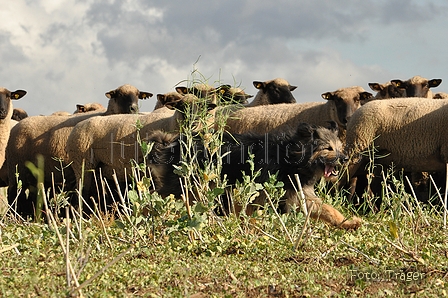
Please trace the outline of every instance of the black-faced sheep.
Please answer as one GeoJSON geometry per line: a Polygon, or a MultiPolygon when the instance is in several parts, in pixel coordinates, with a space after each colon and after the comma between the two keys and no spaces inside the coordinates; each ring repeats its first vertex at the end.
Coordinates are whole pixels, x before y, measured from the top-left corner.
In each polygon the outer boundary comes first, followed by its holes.
{"type": "MultiPolygon", "coordinates": [[[[88,103],[86,104],[78,104],[76,105],[76,109],[74,112],[74,114],[81,113],[83,113],[95,111],[106,111],[106,109],[102,104],[98,103],[88,103]]],[[[149,97],[149,94],[148,95],[149,97]]]]}
{"type": "Polygon", "coordinates": [[[13,112],[11,119],[18,121],[19,121],[27,117],[28,117],[28,115],[26,111],[20,108],[15,108],[14,107],[13,112]]]}
{"type": "Polygon", "coordinates": [[[446,122],[448,110],[448,101],[417,98],[401,98],[384,101],[373,101],[365,105],[354,113],[347,126],[346,150],[355,161],[349,168],[349,177],[355,177],[364,174],[365,158],[359,158],[359,155],[369,149],[373,144],[379,151],[376,155],[381,157],[374,161],[387,167],[393,162],[396,169],[403,169],[408,172],[445,172],[445,168],[448,161],[448,143],[444,140],[448,139],[448,132],[440,125],[446,122]]]}
{"type": "MultiPolygon", "coordinates": [[[[23,189],[26,189],[35,184],[36,180],[26,167],[25,163],[29,161],[37,165],[37,158],[40,154],[44,159],[45,187],[51,187],[53,179],[56,186],[61,186],[65,181],[67,188],[71,187],[68,184],[75,182],[73,171],[69,165],[68,158],[65,147],[70,132],[76,124],[82,121],[95,116],[107,116],[116,113],[130,113],[138,111],[138,100],[152,96],[152,94],[147,92],[142,92],[130,85],[125,85],[106,93],[109,100],[108,109],[104,112],[92,112],[76,114],[71,116],[35,116],[29,117],[19,122],[11,131],[11,137],[8,143],[7,150],[8,179],[10,184],[8,191],[8,199],[10,204],[12,204],[17,195],[17,183],[15,175],[17,170],[19,177],[23,184],[23,189]],[[64,169],[63,174],[60,168],[64,169]]],[[[35,205],[36,193],[30,190],[29,198],[27,199],[23,190],[17,200],[17,211],[25,216],[33,216],[35,205]]]]}
{"type": "MultiPolygon", "coordinates": [[[[82,164],[85,163],[85,170],[101,168],[103,177],[111,179],[115,171],[119,182],[126,181],[126,174],[131,174],[131,160],[142,161],[141,149],[137,137],[140,136],[142,140],[155,130],[162,130],[170,132],[178,131],[181,123],[185,120],[186,114],[190,122],[195,122],[195,117],[200,117],[206,121],[208,111],[214,109],[216,105],[206,100],[201,100],[192,94],[188,94],[173,102],[164,102],[165,106],[175,110],[172,114],[154,112],[127,117],[120,115],[115,115],[107,117],[95,117],[79,123],[73,130],[68,138],[66,149],[78,182],[82,175],[82,164]],[[139,127],[137,131],[137,122],[139,127]]],[[[86,172],[83,189],[87,196],[93,192],[93,182],[92,174],[86,172]]],[[[213,119],[209,113],[209,118],[213,119]]]]}
{"type": "Polygon", "coordinates": [[[354,112],[361,106],[360,102],[371,97],[372,93],[366,92],[362,87],[354,86],[356,87],[342,88],[332,92],[327,92],[322,94],[322,98],[328,101],[325,103],[317,102],[294,104],[281,104],[253,107],[237,110],[230,114],[227,120],[226,126],[226,130],[232,133],[245,133],[250,132],[259,134],[270,133],[292,133],[300,122],[305,122],[316,125],[325,126],[330,121],[336,122],[340,128],[340,137],[344,138],[345,127],[348,120],[354,112]]]}
{"type": "Polygon", "coordinates": [[[172,112],[174,111],[165,107],[165,103],[170,102],[176,102],[181,99],[184,95],[178,92],[167,92],[169,93],[161,94],[157,94],[157,101],[153,111],[162,112],[172,112]]]}
{"type": "Polygon", "coordinates": [[[399,88],[396,84],[392,84],[390,81],[383,84],[377,83],[370,83],[368,84],[369,86],[372,90],[377,92],[375,96],[370,99],[370,100],[362,102],[362,105],[371,100],[383,99],[398,98],[406,97],[406,93],[404,88],[399,88]]]}
{"type": "Polygon", "coordinates": [[[295,90],[298,86],[291,86],[287,80],[281,78],[277,78],[272,80],[264,82],[258,81],[253,82],[254,87],[259,90],[254,99],[248,104],[245,106],[250,107],[264,105],[268,105],[284,103],[296,103],[296,99],[294,97],[291,92],[295,90]]]}
{"type": "Polygon", "coordinates": [[[179,86],[175,87],[175,90],[179,93],[183,95],[192,94],[196,96],[198,98],[206,99],[216,104],[217,102],[216,93],[216,89],[215,87],[205,83],[195,83],[197,84],[193,84],[191,87],[179,86]]]}
{"type": "Polygon", "coordinates": [[[448,99],[448,93],[442,92],[438,92],[434,94],[433,97],[435,99],[448,99]]]}
{"type": "Polygon", "coordinates": [[[17,90],[12,92],[7,89],[3,87],[0,87],[0,148],[0,168],[5,161],[5,152],[10,134],[11,126],[11,120],[13,112],[13,108],[11,100],[17,100],[25,96],[27,92],[23,90],[17,90]]]}
{"type": "Polygon", "coordinates": [[[240,88],[229,85],[224,84],[216,88],[210,85],[206,84],[195,84],[191,87],[186,87],[180,86],[175,88],[177,92],[183,95],[188,94],[193,94],[199,98],[206,98],[209,100],[213,100],[217,105],[219,100],[221,104],[227,105],[228,104],[246,104],[248,103],[247,99],[253,97],[247,94],[240,88]]]}
{"type": "Polygon", "coordinates": [[[433,98],[433,94],[430,88],[438,87],[441,83],[443,79],[431,79],[429,80],[425,78],[419,76],[415,76],[405,81],[399,80],[400,79],[391,80],[391,83],[395,86],[405,91],[405,97],[416,97],[433,98]]]}
{"type": "Polygon", "coordinates": [[[217,88],[219,95],[220,102],[225,105],[230,104],[238,104],[247,105],[248,103],[248,99],[254,96],[248,94],[242,89],[238,87],[233,87],[230,85],[222,85],[217,88]]]}
{"type": "Polygon", "coordinates": [[[5,161],[6,157],[6,149],[10,133],[11,128],[15,126],[19,121],[12,119],[13,112],[13,108],[11,100],[17,100],[25,96],[27,92],[23,90],[17,90],[12,92],[5,88],[0,87],[0,136],[1,134],[0,143],[0,186],[7,186],[7,169],[5,161]]]}
{"type": "MultiPolygon", "coordinates": [[[[267,140],[264,135],[247,134],[243,135],[224,135],[224,141],[221,147],[222,154],[226,154],[222,162],[221,174],[222,178],[226,177],[228,185],[234,185],[238,181],[242,181],[243,173],[250,174],[251,170],[248,162],[248,147],[254,158],[255,172],[261,171],[259,176],[254,179],[258,183],[263,183],[269,181],[269,175],[276,173],[278,180],[283,182],[286,193],[279,206],[282,212],[289,212],[292,207],[300,204],[294,187],[291,183],[289,177],[299,174],[305,195],[308,210],[312,218],[318,218],[332,225],[347,229],[357,229],[361,223],[361,219],[346,220],[342,214],[331,206],[323,203],[321,199],[314,193],[314,185],[322,176],[329,177],[336,165],[346,158],[342,153],[342,145],[335,130],[331,130],[302,123],[292,135],[270,136],[267,140]]],[[[178,165],[182,158],[180,136],[175,134],[165,134],[161,132],[156,132],[148,138],[155,144],[149,156],[149,166],[153,177],[156,183],[156,191],[164,197],[172,194],[180,198],[182,191],[178,176],[174,171],[174,165],[178,165]]],[[[197,152],[191,154],[199,158],[193,162],[201,164],[205,161],[212,162],[206,158],[206,151],[201,139],[196,139],[193,147],[197,152]]],[[[226,213],[232,210],[241,211],[241,207],[229,197],[222,202],[226,213]],[[232,202],[234,209],[226,202],[232,202]]],[[[246,210],[250,215],[258,205],[263,206],[266,202],[263,192],[246,210]]]]}

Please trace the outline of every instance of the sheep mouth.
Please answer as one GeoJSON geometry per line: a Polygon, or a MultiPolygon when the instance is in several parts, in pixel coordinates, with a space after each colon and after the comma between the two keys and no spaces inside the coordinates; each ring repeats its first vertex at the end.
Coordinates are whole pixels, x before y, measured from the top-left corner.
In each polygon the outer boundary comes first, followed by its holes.
{"type": "Polygon", "coordinates": [[[325,164],[324,171],[324,177],[328,179],[328,178],[337,177],[339,175],[339,171],[336,169],[334,165],[330,164],[325,164]]]}

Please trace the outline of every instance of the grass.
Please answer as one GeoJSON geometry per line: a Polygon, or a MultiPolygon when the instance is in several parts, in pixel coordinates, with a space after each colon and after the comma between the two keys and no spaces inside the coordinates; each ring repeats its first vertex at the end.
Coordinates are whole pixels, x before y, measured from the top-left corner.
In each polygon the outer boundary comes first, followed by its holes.
{"type": "MultiPolygon", "coordinates": [[[[142,219],[136,224],[104,219],[105,227],[92,217],[83,223],[80,231],[64,222],[54,225],[31,223],[17,223],[3,218],[1,224],[1,248],[2,278],[0,282],[0,293],[2,297],[26,297],[43,296],[50,297],[73,296],[98,297],[104,296],[125,297],[136,296],[153,297],[212,297],[269,297],[361,296],[365,297],[383,295],[404,296],[410,294],[439,297],[446,296],[448,267],[447,231],[440,228],[440,217],[435,212],[425,211],[424,215],[431,225],[427,226],[421,218],[416,220],[406,217],[396,220],[390,214],[380,213],[364,217],[364,224],[359,230],[351,232],[341,231],[313,221],[305,241],[295,250],[271,210],[243,222],[234,217],[210,219],[200,228],[195,230],[181,219],[158,218],[165,223],[155,235],[151,218],[142,219]],[[67,269],[68,262],[73,266],[79,287],[67,269]],[[68,258],[64,254],[64,249],[68,247],[68,258]],[[391,226],[391,222],[395,223],[396,231],[391,226]],[[62,241],[57,237],[60,232],[62,241]]],[[[293,240],[298,238],[305,220],[300,212],[281,216],[293,240]]]]}
{"type": "MultiPolygon", "coordinates": [[[[330,227],[319,221],[309,221],[299,210],[279,215],[275,211],[275,205],[282,193],[274,178],[262,186],[255,183],[253,178],[256,173],[248,174],[234,192],[240,202],[247,205],[261,186],[269,193],[272,203],[250,217],[216,216],[214,200],[225,186],[225,181],[220,181],[219,167],[212,163],[200,170],[193,162],[185,163],[177,169],[188,187],[198,187],[199,201],[191,206],[172,197],[164,198],[150,191],[153,182],[140,171],[146,164],[136,164],[130,190],[125,193],[125,200],[130,202],[129,209],[120,209],[114,215],[96,210],[91,217],[81,217],[73,207],[68,206],[64,217],[50,217],[44,222],[26,222],[9,210],[0,217],[0,260],[1,264],[0,297],[136,297],[356,297],[401,296],[446,297],[448,290],[448,231],[442,228],[442,213],[439,207],[415,203],[411,195],[404,191],[404,181],[385,175],[393,184],[384,195],[382,210],[362,215],[364,222],[358,231],[345,231],[330,227]]],[[[354,207],[348,203],[345,193],[332,191],[323,182],[316,187],[325,200],[347,215],[355,214],[354,207]]],[[[211,152],[220,158],[214,143],[219,144],[220,131],[206,134],[211,152]]],[[[150,144],[142,142],[143,151],[150,150],[150,144]]],[[[187,140],[185,150],[194,158],[187,140]]],[[[44,207],[51,200],[44,196],[44,207]]],[[[44,209],[48,215],[52,214],[50,207],[44,209]]],[[[193,129],[184,129],[187,135],[193,129]]]]}

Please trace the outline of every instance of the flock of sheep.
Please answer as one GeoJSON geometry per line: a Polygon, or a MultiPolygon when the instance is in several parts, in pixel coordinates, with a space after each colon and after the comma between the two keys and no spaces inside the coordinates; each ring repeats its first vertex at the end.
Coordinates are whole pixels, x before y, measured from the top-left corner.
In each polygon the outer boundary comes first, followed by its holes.
{"type": "MultiPolygon", "coordinates": [[[[263,82],[253,81],[254,87],[259,91],[249,104],[248,99],[252,97],[240,89],[225,85],[214,87],[202,83],[189,87],[177,87],[175,92],[157,95],[157,104],[153,112],[138,113],[138,100],[152,97],[152,93],[140,91],[131,85],[125,85],[106,93],[109,100],[107,109],[96,103],[78,106],[74,114],[60,112],[47,116],[33,116],[29,117],[17,110],[13,121],[13,108],[11,102],[24,96],[27,91],[19,90],[13,92],[0,87],[0,127],[2,137],[0,141],[0,180],[3,186],[8,186],[8,203],[14,211],[25,217],[34,215],[37,194],[36,179],[27,166],[29,161],[37,165],[37,157],[42,155],[44,162],[44,183],[47,188],[53,186],[67,190],[77,190],[80,179],[84,177],[83,194],[88,197],[95,193],[94,178],[100,169],[102,177],[112,180],[115,176],[121,184],[126,185],[128,174],[132,172],[130,160],[143,158],[138,144],[138,136],[147,136],[158,130],[177,132],[185,115],[184,111],[199,102],[198,97],[207,98],[210,124],[222,113],[227,116],[225,130],[233,134],[292,134],[302,122],[325,127],[332,120],[339,128],[339,136],[349,156],[358,156],[374,143],[388,157],[377,161],[384,164],[394,164],[411,172],[443,172],[448,161],[448,136],[443,127],[445,111],[448,107],[448,95],[444,93],[433,94],[430,89],[440,85],[441,79],[427,79],[416,76],[408,80],[392,80],[384,84],[370,83],[370,88],[376,92],[375,96],[358,86],[340,89],[322,94],[323,102],[297,103],[291,92],[297,88],[281,78],[263,82]],[[18,178],[22,181],[23,190],[19,191],[18,178]],[[220,101],[216,101],[216,93],[220,101]]],[[[362,177],[366,175],[362,160],[349,167],[350,178],[362,177]]]]}

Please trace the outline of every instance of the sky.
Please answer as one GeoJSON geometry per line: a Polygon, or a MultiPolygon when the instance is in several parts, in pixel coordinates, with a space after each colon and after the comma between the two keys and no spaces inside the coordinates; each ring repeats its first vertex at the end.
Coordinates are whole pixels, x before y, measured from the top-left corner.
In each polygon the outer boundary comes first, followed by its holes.
{"type": "MultiPolygon", "coordinates": [[[[448,1],[436,0],[417,1],[413,0],[268,0],[206,0],[121,0],[2,0],[0,35],[0,85],[12,91],[22,89],[28,92],[26,96],[14,102],[14,106],[25,109],[29,115],[47,115],[57,111],[74,111],[77,104],[96,102],[107,105],[105,93],[125,84],[132,84],[140,90],[155,94],[173,91],[176,85],[190,86],[192,81],[205,82],[216,86],[222,83],[242,87],[249,94],[257,94],[252,81],[265,81],[280,77],[298,87],[293,93],[298,102],[323,101],[321,93],[355,85],[370,91],[369,82],[384,83],[392,79],[407,79],[418,74],[429,79],[440,78],[444,81],[433,92],[448,92],[448,1]]],[[[151,111],[155,104],[156,96],[141,102],[140,111],[151,111]]]]}

